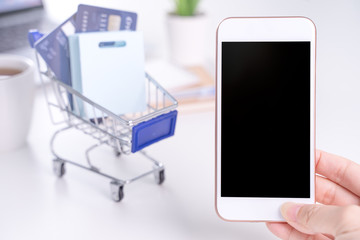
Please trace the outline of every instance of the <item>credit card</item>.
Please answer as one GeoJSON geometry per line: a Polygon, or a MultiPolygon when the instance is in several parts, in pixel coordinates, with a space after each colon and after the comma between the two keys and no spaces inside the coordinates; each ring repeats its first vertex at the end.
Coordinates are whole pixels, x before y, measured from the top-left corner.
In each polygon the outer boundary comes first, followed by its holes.
{"type": "Polygon", "coordinates": [[[114,31],[125,30],[136,31],[137,14],[133,12],[122,11],[120,10],[110,9],[92,6],[88,5],[80,4],[78,7],[76,18],[76,33],[85,32],[108,31],[114,31]]]}
{"type": "Polygon", "coordinates": [[[74,14],[54,30],[48,34],[44,36],[39,40],[35,44],[35,48],[50,68],[54,73],[57,79],[70,86],[71,86],[71,82],[70,61],[69,49],[68,36],[75,33],[75,22],[76,14],[74,14]]]}

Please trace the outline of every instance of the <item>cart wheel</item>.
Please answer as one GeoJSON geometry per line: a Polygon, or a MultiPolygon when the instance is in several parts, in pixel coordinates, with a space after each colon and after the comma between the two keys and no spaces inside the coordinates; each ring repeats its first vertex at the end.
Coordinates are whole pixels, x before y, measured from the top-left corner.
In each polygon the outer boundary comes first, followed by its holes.
{"type": "Polygon", "coordinates": [[[115,181],[113,181],[110,183],[111,191],[111,196],[112,198],[115,202],[119,202],[123,199],[124,195],[123,189],[124,185],[115,181]]]}
{"type": "Polygon", "coordinates": [[[65,174],[65,162],[59,159],[54,159],[53,162],[53,170],[56,176],[60,178],[61,177],[65,174]]]}
{"type": "Polygon", "coordinates": [[[158,171],[157,171],[153,174],[155,174],[155,179],[156,183],[160,185],[164,182],[165,178],[165,173],[164,171],[166,170],[162,169],[158,171]]]}

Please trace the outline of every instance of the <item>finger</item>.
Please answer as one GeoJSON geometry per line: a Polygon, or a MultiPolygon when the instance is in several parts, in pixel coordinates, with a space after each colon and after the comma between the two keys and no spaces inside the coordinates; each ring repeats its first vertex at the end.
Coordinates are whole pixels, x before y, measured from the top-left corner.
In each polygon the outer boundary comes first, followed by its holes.
{"type": "Polygon", "coordinates": [[[328,205],[352,205],[350,204],[360,205],[360,197],[359,197],[353,193],[337,184],[327,179],[320,176],[316,176],[316,201],[323,204],[328,205]]]}
{"type": "Polygon", "coordinates": [[[335,237],[340,236],[345,233],[350,233],[360,228],[360,207],[355,205],[343,206],[329,206],[325,205],[284,203],[281,208],[281,213],[291,226],[302,232],[311,233],[318,233],[329,234],[335,237]]]}
{"type": "Polygon", "coordinates": [[[322,151],[316,150],[316,171],[317,173],[326,177],[353,192],[358,196],[360,196],[360,184],[358,184],[360,181],[360,165],[345,158],[332,154],[322,151]]]}
{"type": "MultiPolygon", "coordinates": [[[[266,223],[267,228],[276,236],[284,240],[303,240],[310,239],[310,235],[303,233],[302,233],[295,229],[293,227],[286,223],[266,223]]],[[[327,240],[332,239],[320,234],[315,234],[317,235],[312,235],[312,239],[317,240],[327,240]]]]}

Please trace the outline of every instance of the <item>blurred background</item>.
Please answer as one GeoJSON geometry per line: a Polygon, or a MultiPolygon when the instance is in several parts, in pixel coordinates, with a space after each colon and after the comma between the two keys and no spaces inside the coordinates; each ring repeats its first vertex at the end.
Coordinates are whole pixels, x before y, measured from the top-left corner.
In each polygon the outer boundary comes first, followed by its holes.
{"type": "MultiPolygon", "coordinates": [[[[189,86],[213,88],[215,76],[215,44],[216,28],[223,18],[235,16],[306,16],[313,20],[317,28],[316,85],[316,147],[348,158],[360,163],[360,29],[360,1],[353,0],[201,0],[196,11],[201,12],[205,23],[201,28],[202,36],[192,36],[194,43],[197,38],[202,39],[203,47],[199,61],[195,63],[174,61],[171,50],[169,14],[175,11],[175,0],[83,0],[44,0],[45,10],[50,21],[56,26],[76,12],[79,3],[136,12],[138,16],[137,30],[144,32],[146,63],[149,71],[153,71],[156,78],[180,98],[179,116],[175,137],[150,147],[148,151],[166,165],[167,177],[163,187],[156,186],[150,180],[130,186],[122,203],[113,203],[108,196],[108,182],[77,169],[68,169],[65,177],[59,180],[52,174],[49,144],[52,134],[58,127],[51,124],[40,86],[35,101],[33,119],[27,145],[17,151],[0,154],[0,187],[2,194],[0,201],[0,239],[9,239],[107,239],[275,239],[262,223],[225,223],[217,217],[214,208],[214,128],[215,124],[214,99],[213,91],[201,102],[181,98],[186,93],[177,90],[189,86]]],[[[71,134],[59,141],[59,147],[73,158],[82,158],[84,145],[89,141],[85,138],[74,142],[71,134]]],[[[5,52],[25,55],[33,58],[33,51],[25,46],[20,50],[10,50],[5,52]]],[[[100,151],[96,156],[103,160],[110,155],[105,151],[100,151]]],[[[197,90],[191,97],[202,98],[197,90]]],[[[240,157],[242,152],[234,152],[234,158],[240,157]]],[[[105,160],[98,163],[108,165],[105,160]]]]}
{"type": "MultiPolygon", "coordinates": [[[[359,143],[360,139],[360,128],[354,128],[360,121],[359,107],[360,99],[358,92],[360,88],[360,27],[360,2],[355,0],[273,0],[269,1],[263,0],[242,1],[234,0],[219,1],[215,0],[201,0],[199,4],[199,11],[204,13],[208,16],[207,35],[205,44],[205,67],[214,77],[215,61],[215,36],[217,26],[222,19],[231,16],[307,16],[315,22],[317,29],[317,105],[317,127],[317,147],[329,151],[344,155],[356,161],[360,155],[359,143]]],[[[102,6],[134,11],[138,13],[138,29],[144,32],[146,48],[146,55],[148,59],[158,58],[169,59],[169,44],[167,32],[167,13],[174,11],[176,1],[166,0],[154,0],[150,1],[138,0],[121,1],[101,1],[102,6]]],[[[47,0],[45,4],[50,17],[57,22],[61,22],[76,11],[78,4],[84,1],[55,1],[47,0]]],[[[85,1],[89,4],[97,5],[98,1],[85,1]]]]}

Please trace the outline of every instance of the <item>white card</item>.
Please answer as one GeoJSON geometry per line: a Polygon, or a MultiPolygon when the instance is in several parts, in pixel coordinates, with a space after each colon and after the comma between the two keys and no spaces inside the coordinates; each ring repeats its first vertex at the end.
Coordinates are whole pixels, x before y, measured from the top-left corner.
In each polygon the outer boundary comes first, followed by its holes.
{"type": "MultiPolygon", "coordinates": [[[[73,86],[75,90],[79,91],[86,97],[105,108],[116,114],[124,114],[144,111],[146,107],[144,52],[143,36],[141,32],[119,31],[101,32],[81,33],[73,35],[69,37],[73,86]]],[[[87,117],[93,117],[93,113],[87,109],[87,117]]],[[[83,114],[83,110],[79,111],[83,114]]]]}

